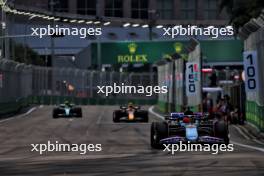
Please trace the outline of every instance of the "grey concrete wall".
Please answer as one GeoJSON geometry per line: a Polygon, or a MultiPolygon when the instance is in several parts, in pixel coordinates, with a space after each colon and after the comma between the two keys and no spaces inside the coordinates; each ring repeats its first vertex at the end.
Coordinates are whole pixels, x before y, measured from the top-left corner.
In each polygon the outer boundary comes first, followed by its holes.
{"type": "Polygon", "coordinates": [[[259,91],[256,93],[251,93],[247,92],[247,99],[251,101],[255,101],[260,105],[264,105],[264,68],[264,27],[262,28],[261,28],[257,31],[253,33],[251,33],[249,37],[244,41],[244,47],[245,51],[249,51],[256,50],[257,52],[258,57],[259,83],[259,91]]]}

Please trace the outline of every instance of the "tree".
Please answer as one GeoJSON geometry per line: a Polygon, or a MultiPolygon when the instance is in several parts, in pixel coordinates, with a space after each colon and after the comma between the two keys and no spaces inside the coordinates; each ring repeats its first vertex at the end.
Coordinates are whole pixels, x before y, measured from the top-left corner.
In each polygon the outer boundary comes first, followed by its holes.
{"type": "Polygon", "coordinates": [[[222,0],[220,5],[220,9],[221,11],[226,10],[230,17],[230,22],[234,27],[236,30],[236,31],[246,23],[252,18],[258,17],[263,9],[264,9],[264,0],[222,0]]]}
{"type": "Polygon", "coordinates": [[[29,47],[15,42],[16,41],[10,40],[10,51],[12,51],[11,45],[15,46],[14,47],[14,53],[11,52],[11,59],[13,59],[15,61],[22,63],[36,65],[41,65],[41,66],[45,65],[45,63],[43,59],[33,50],[29,47]],[[27,56],[25,59],[24,53],[26,49],[27,55],[27,56]],[[14,55],[14,56],[12,55],[13,53],[14,55]]]}

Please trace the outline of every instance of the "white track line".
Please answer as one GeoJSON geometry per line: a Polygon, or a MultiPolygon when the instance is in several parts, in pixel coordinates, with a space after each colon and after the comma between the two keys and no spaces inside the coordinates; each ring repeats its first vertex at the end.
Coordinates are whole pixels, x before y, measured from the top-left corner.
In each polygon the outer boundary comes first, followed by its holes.
{"type": "Polygon", "coordinates": [[[250,137],[243,132],[240,128],[234,125],[233,126],[240,134],[241,135],[242,135],[245,139],[250,140],[250,137]]]}
{"type": "Polygon", "coordinates": [[[256,136],[255,138],[254,136],[249,133],[251,132],[248,132],[246,128],[241,126],[241,127],[243,130],[240,129],[240,127],[234,126],[233,126],[242,136],[248,140],[252,140],[257,143],[263,145],[264,145],[264,143],[261,141],[257,139],[256,140],[256,136]]]}
{"type": "Polygon", "coordinates": [[[104,107],[103,110],[101,112],[101,114],[100,114],[96,123],[97,125],[101,123],[102,118],[105,112],[105,111],[104,107]]]}
{"type": "Polygon", "coordinates": [[[155,106],[151,106],[148,110],[150,113],[163,120],[165,119],[163,116],[153,111],[154,107],[155,106]]]}
{"type": "Polygon", "coordinates": [[[264,145],[264,143],[257,139],[254,139],[252,140],[259,144],[264,145]]]}
{"type": "Polygon", "coordinates": [[[264,148],[257,147],[249,145],[242,144],[234,141],[230,141],[231,143],[242,147],[251,149],[259,151],[264,152],[264,148]]]}
{"type": "MultiPolygon", "coordinates": [[[[231,141],[231,143],[242,147],[255,150],[259,151],[264,152],[264,148],[257,147],[249,145],[242,144],[234,141],[231,141]]],[[[150,113],[161,119],[163,119],[165,118],[161,115],[153,111],[154,107],[155,106],[151,106],[148,110],[150,113]]],[[[243,136],[244,134],[245,136],[243,137],[247,137],[246,136],[239,128],[234,126],[236,128],[240,130],[243,136]]],[[[248,135],[247,138],[249,138],[248,135]]]]}
{"type": "Polygon", "coordinates": [[[256,136],[252,135],[244,126],[240,126],[238,127],[242,129],[241,130],[245,133],[252,139],[256,139],[256,136]]]}
{"type": "Polygon", "coordinates": [[[31,113],[36,110],[36,107],[32,107],[34,108],[29,109],[26,113],[13,117],[8,118],[0,121],[0,123],[1,123],[15,119],[23,117],[25,117],[31,113]]]}

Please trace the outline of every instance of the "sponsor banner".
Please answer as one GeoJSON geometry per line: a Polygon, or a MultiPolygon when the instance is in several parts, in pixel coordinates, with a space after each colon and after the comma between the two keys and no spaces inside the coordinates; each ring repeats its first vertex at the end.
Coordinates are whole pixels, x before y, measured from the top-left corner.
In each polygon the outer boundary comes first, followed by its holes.
{"type": "Polygon", "coordinates": [[[201,80],[200,71],[200,64],[196,62],[189,62],[187,63],[186,64],[186,95],[189,96],[196,96],[200,95],[200,84],[201,80]]]}
{"type": "Polygon", "coordinates": [[[243,54],[244,63],[245,81],[245,87],[247,92],[257,92],[259,89],[259,76],[258,63],[257,52],[255,51],[245,51],[243,54]]]}

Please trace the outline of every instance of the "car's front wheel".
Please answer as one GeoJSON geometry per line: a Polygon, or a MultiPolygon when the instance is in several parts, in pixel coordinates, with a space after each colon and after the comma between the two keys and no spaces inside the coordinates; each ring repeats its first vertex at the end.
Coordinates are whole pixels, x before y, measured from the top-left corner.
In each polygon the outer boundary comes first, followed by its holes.
{"type": "Polygon", "coordinates": [[[161,143],[160,145],[160,140],[165,138],[168,137],[168,127],[167,123],[163,122],[153,122],[151,125],[151,138],[150,136],[151,143],[151,147],[157,149],[161,149],[162,147],[161,143]]]}

